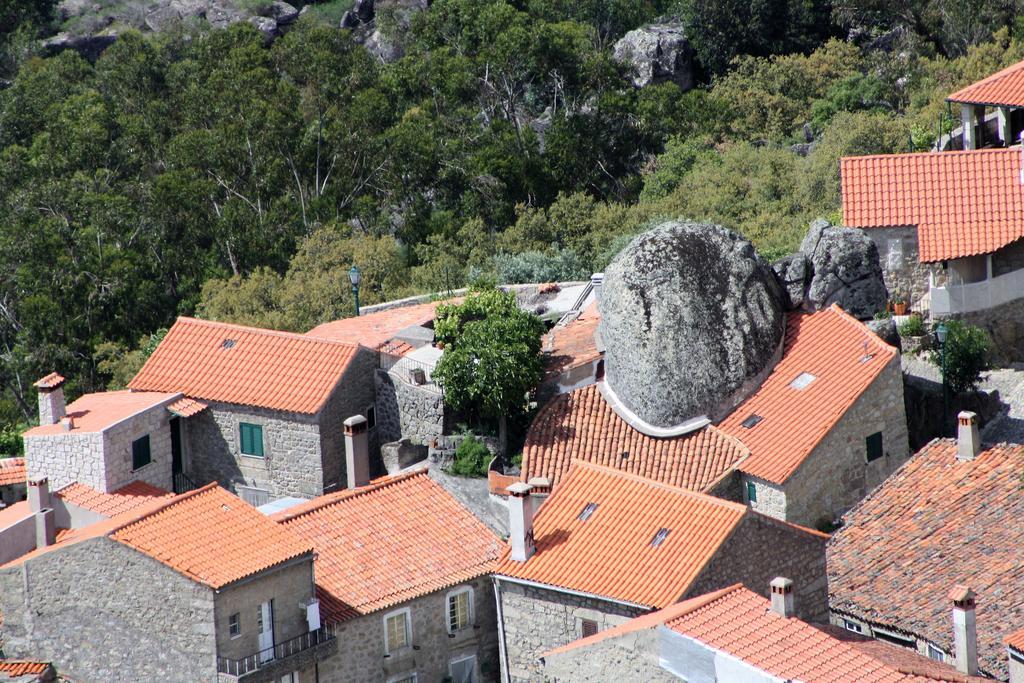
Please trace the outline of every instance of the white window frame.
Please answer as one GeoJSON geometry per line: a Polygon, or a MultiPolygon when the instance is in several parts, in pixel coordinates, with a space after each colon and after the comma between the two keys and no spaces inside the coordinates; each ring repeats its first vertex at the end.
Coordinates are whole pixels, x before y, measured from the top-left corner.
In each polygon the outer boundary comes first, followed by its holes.
{"type": "Polygon", "coordinates": [[[242,634],[241,627],[240,612],[232,613],[228,618],[228,627],[229,637],[233,640],[239,638],[242,634]],[[235,619],[235,624],[237,627],[237,633],[232,634],[232,620],[233,616],[235,619]]]}
{"type": "Polygon", "coordinates": [[[453,672],[452,668],[454,664],[470,660],[474,660],[472,679],[477,680],[478,679],[477,672],[477,666],[478,666],[476,654],[470,654],[451,658],[448,663],[448,668],[449,676],[453,677],[453,672]]]}
{"type": "Polygon", "coordinates": [[[398,683],[411,680],[413,683],[417,683],[418,679],[418,673],[415,671],[410,671],[401,674],[390,676],[385,683],[398,683]]]}
{"type": "Polygon", "coordinates": [[[413,637],[412,629],[411,612],[410,608],[401,608],[403,609],[394,610],[383,615],[382,619],[382,623],[384,631],[384,638],[385,654],[391,654],[405,649],[411,646],[413,637]],[[388,620],[393,617],[403,613],[405,617],[406,633],[406,645],[399,647],[391,647],[388,635],[388,620]]]}
{"type": "Polygon", "coordinates": [[[945,663],[946,659],[946,654],[944,650],[929,642],[926,649],[928,658],[938,662],[945,663]]]}
{"type": "Polygon", "coordinates": [[[843,625],[844,629],[850,632],[861,634],[865,633],[864,632],[864,627],[859,623],[850,619],[843,618],[843,625]]]}
{"type": "Polygon", "coordinates": [[[445,617],[447,632],[452,634],[472,628],[475,621],[475,596],[474,589],[470,586],[462,586],[447,593],[445,601],[445,617]],[[453,629],[451,621],[451,606],[450,602],[453,597],[464,593],[468,593],[468,609],[467,622],[466,626],[460,629],[453,629]]]}

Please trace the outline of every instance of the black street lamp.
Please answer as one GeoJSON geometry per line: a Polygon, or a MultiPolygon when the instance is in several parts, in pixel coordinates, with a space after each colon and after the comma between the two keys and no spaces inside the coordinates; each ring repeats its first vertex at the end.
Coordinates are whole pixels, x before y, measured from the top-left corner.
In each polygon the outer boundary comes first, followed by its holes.
{"type": "Polygon", "coordinates": [[[359,287],[361,279],[361,274],[357,266],[353,265],[349,272],[349,277],[352,287],[352,291],[354,296],[355,310],[355,315],[360,316],[359,291],[359,287]]]}
{"type": "Polygon", "coordinates": [[[935,335],[940,351],[940,372],[942,381],[943,399],[942,430],[942,436],[946,436],[946,426],[948,419],[949,408],[948,407],[948,388],[946,376],[946,357],[945,346],[948,336],[948,327],[941,321],[935,329],[935,335]]]}

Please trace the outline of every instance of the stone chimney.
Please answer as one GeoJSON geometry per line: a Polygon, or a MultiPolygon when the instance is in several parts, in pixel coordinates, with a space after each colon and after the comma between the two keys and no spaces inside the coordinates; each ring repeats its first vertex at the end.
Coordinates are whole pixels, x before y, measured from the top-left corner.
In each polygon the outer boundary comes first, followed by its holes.
{"type": "Polygon", "coordinates": [[[55,537],[56,533],[54,511],[52,508],[46,508],[35,513],[36,539],[36,547],[40,548],[52,545],[55,541],[55,537]]]}
{"type": "Polygon", "coordinates": [[[533,520],[536,497],[530,495],[533,488],[529,483],[517,482],[507,487],[509,512],[509,540],[511,544],[511,560],[519,562],[525,562],[533,555],[536,549],[533,533],[533,520]]]}
{"type": "Polygon", "coordinates": [[[34,384],[38,390],[38,398],[39,420],[40,425],[57,424],[66,414],[66,408],[65,399],[62,387],[66,379],[54,371],[34,384]]]}
{"type": "Polygon", "coordinates": [[[779,615],[787,618],[791,618],[795,616],[794,598],[793,589],[793,581],[787,578],[781,577],[777,577],[770,582],[771,600],[771,610],[779,615]]]}
{"type": "Polygon", "coordinates": [[[31,511],[37,513],[52,506],[48,486],[48,479],[43,478],[35,480],[29,480],[27,486],[27,496],[31,511]]]}
{"type": "Polygon", "coordinates": [[[367,421],[363,415],[356,415],[344,420],[344,426],[346,461],[347,483],[349,489],[367,485],[369,481],[369,451],[367,421]]]}
{"type": "Polygon", "coordinates": [[[948,597],[953,603],[952,615],[953,619],[955,664],[958,671],[968,675],[978,675],[978,661],[975,604],[975,595],[969,587],[961,585],[957,585],[949,592],[948,597]]]}
{"type": "Polygon", "coordinates": [[[980,450],[980,439],[976,413],[968,411],[961,411],[958,415],[957,459],[965,461],[974,460],[980,450]]]}
{"type": "Polygon", "coordinates": [[[601,301],[601,297],[604,278],[604,272],[600,273],[593,273],[591,277],[592,289],[596,301],[601,301]]]}

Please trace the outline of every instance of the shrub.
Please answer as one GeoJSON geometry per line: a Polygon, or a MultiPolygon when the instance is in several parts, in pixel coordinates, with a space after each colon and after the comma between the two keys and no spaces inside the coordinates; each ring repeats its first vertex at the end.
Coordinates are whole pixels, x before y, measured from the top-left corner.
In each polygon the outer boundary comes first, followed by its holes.
{"type": "Polygon", "coordinates": [[[898,332],[901,337],[914,337],[923,336],[926,330],[921,315],[911,315],[898,326],[898,332]]]}
{"type": "Polygon", "coordinates": [[[989,358],[991,342],[986,332],[981,328],[969,325],[957,320],[950,320],[945,322],[947,333],[944,349],[932,351],[930,361],[941,369],[943,365],[943,350],[945,355],[944,378],[951,391],[958,393],[975,390],[982,373],[991,367],[989,358]]]}
{"type": "Polygon", "coordinates": [[[28,428],[28,425],[22,424],[0,428],[0,457],[17,456],[23,454],[23,444],[21,432],[28,428]]]}
{"type": "Polygon", "coordinates": [[[460,442],[456,450],[454,462],[450,470],[452,474],[468,477],[486,477],[489,463],[493,456],[485,444],[474,436],[468,436],[460,442]]]}
{"type": "Polygon", "coordinates": [[[560,249],[556,248],[549,252],[529,251],[518,254],[499,254],[494,257],[494,267],[499,281],[503,284],[538,283],[580,280],[589,278],[590,270],[572,249],[560,249]]]}

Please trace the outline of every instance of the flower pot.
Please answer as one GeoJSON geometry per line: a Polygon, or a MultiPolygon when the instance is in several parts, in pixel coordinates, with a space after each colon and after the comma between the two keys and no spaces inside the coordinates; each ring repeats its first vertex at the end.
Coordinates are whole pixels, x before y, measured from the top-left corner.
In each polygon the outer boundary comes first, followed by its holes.
{"type": "Polygon", "coordinates": [[[907,303],[893,303],[893,311],[894,315],[901,316],[905,315],[907,310],[907,303]]]}

